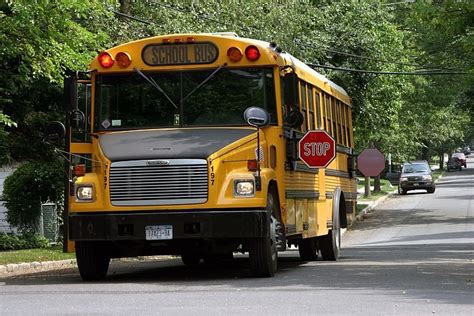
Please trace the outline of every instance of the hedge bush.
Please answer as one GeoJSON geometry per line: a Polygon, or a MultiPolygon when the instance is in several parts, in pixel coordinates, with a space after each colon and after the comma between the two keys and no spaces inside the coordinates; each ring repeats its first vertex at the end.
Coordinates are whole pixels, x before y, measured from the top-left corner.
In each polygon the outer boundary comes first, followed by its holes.
{"type": "Polygon", "coordinates": [[[4,180],[3,199],[7,208],[6,217],[7,222],[12,226],[17,227],[22,232],[36,232],[41,209],[41,203],[49,201],[62,205],[62,198],[64,187],[64,168],[61,161],[56,160],[48,162],[35,161],[23,164],[4,180]]]}
{"type": "Polygon", "coordinates": [[[10,234],[0,233],[0,251],[27,249],[44,248],[48,248],[50,245],[49,241],[45,238],[37,234],[32,233],[28,233],[17,235],[10,234]]]}

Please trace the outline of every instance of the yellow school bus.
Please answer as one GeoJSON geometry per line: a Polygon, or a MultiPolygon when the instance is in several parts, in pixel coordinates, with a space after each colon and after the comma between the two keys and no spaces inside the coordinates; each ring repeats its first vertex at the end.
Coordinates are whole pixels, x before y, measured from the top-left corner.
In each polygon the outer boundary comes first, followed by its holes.
{"type": "Polygon", "coordinates": [[[74,75],[66,80],[65,87],[68,98],[66,137],[67,150],[70,154],[70,179],[66,191],[65,224],[65,244],[68,251],[75,250],[80,273],[84,280],[96,280],[106,277],[110,258],[167,254],[180,255],[184,264],[189,265],[231,259],[236,252],[249,253],[249,273],[258,277],[272,277],[277,270],[278,252],[297,245],[302,260],[337,260],[340,252],[340,233],[354,212],[356,192],[353,164],[353,140],[350,98],[344,90],[273,43],[239,37],[233,33],[214,34],[173,34],[142,39],[105,50],[92,61],[88,72],[74,75]],[[336,157],[326,168],[310,168],[299,159],[298,142],[309,130],[324,130],[335,139],[336,157]]]}

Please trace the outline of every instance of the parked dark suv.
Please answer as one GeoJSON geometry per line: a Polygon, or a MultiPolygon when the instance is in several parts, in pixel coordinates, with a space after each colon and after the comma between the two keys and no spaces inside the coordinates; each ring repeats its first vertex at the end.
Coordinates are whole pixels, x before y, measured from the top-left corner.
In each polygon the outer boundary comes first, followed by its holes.
{"type": "Polygon", "coordinates": [[[425,189],[428,193],[435,193],[435,185],[433,179],[431,170],[428,163],[425,161],[417,161],[413,162],[407,163],[403,165],[398,188],[399,194],[404,195],[411,190],[425,189]]]}

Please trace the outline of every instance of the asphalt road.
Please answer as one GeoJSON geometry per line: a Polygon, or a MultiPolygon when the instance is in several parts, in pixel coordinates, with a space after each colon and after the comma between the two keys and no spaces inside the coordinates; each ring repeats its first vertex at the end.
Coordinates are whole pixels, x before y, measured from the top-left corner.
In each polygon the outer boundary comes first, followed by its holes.
{"type": "Polygon", "coordinates": [[[273,278],[257,279],[249,277],[247,258],[239,256],[233,262],[223,266],[200,265],[194,268],[184,267],[179,259],[120,262],[113,263],[106,281],[91,283],[82,282],[76,269],[40,273],[0,279],[0,314],[111,314],[220,315],[224,314],[255,315],[305,315],[309,314],[342,315],[474,315],[474,159],[468,159],[468,168],[460,172],[447,173],[438,184],[435,193],[411,192],[405,196],[393,195],[344,235],[342,256],[340,262],[300,262],[297,251],[289,251],[281,255],[278,274],[273,278]]]}

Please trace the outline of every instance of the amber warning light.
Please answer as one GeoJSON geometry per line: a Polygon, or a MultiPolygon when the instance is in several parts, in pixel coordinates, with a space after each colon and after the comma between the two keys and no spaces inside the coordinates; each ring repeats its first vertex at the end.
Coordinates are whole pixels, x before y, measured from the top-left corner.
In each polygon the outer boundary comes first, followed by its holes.
{"type": "Polygon", "coordinates": [[[117,52],[115,59],[118,65],[122,68],[127,68],[131,63],[131,58],[129,54],[124,52],[119,52],[118,54],[117,52]]]}

